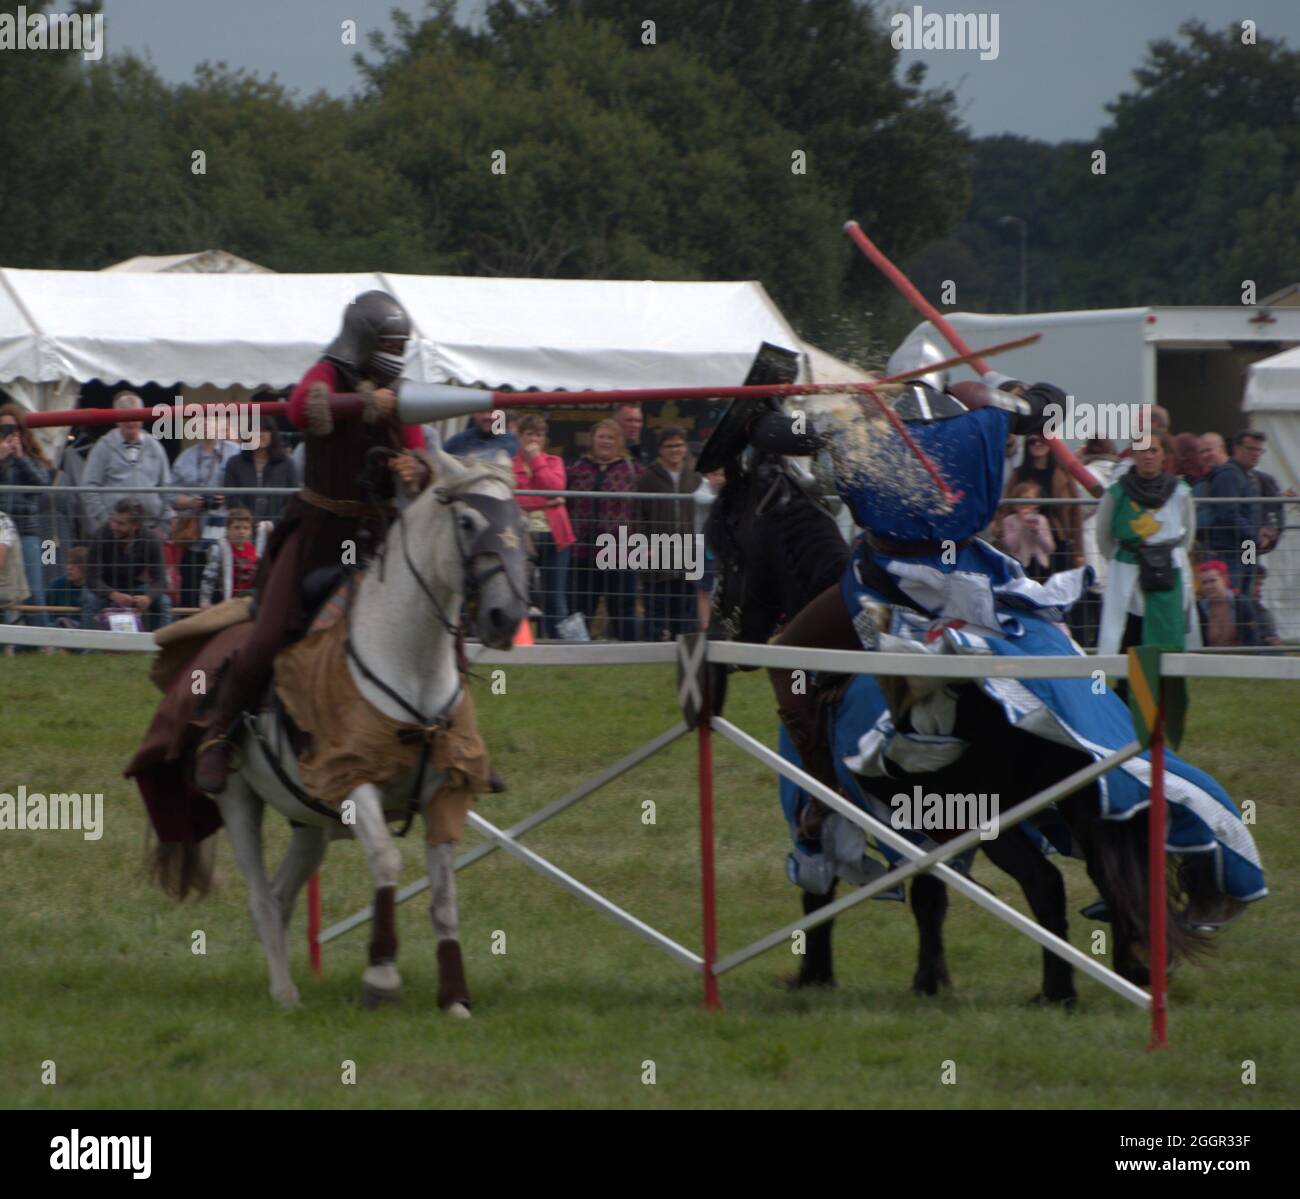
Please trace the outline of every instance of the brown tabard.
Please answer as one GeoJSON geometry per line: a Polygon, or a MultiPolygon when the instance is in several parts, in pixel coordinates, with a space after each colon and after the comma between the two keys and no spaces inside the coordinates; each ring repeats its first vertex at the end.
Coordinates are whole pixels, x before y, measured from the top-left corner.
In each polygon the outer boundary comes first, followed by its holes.
{"type": "MultiPolygon", "coordinates": [[[[356,786],[366,782],[382,787],[415,771],[423,746],[422,740],[400,741],[399,734],[420,726],[393,721],[364,700],[348,671],[344,647],[347,629],[345,620],[338,620],[281,652],[275,660],[275,687],[293,721],[314,739],[310,750],[298,759],[303,787],[317,800],[337,808],[356,786]]],[[[478,732],[472,698],[467,688],[452,715],[450,728],[433,734],[428,769],[445,772],[445,780],[430,803],[426,832],[430,845],[462,840],[467,813],[476,795],[489,790],[489,763],[486,748],[478,732]]]]}

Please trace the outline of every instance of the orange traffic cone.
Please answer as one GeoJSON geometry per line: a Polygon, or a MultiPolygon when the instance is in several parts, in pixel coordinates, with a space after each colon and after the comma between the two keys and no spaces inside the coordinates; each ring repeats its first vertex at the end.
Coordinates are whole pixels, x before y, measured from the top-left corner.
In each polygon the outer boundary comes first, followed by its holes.
{"type": "Polygon", "coordinates": [[[513,647],[527,647],[535,644],[530,621],[526,615],[518,627],[513,642],[513,647]]]}

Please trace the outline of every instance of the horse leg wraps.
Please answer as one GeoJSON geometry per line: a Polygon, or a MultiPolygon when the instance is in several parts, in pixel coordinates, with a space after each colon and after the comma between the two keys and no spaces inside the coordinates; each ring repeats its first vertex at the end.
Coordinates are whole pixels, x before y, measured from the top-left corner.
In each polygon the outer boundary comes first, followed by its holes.
{"type": "Polygon", "coordinates": [[[470,1003],[460,944],[454,940],[444,940],[437,945],[437,960],[439,972],[439,985],[437,1002],[440,1010],[444,1010],[457,1002],[468,1008],[470,1003]]]}
{"type": "Polygon", "coordinates": [[[395,886],[378,887],[375,892],[372,936],[369,947],[369,962],[372,966],[395,962],[397,953],[395,886]]]}

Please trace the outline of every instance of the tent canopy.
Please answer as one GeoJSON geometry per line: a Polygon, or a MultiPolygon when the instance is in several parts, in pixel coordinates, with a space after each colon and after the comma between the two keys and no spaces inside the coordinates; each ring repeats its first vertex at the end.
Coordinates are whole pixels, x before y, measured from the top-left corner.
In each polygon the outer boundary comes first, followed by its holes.
{"type": "Polygon", "coordinates": [[[0,270],[0,385],[17,380],[40,384],[97,379],[190,386],[286,387],[294,383],[337,332],[344,305],[362,291],[381,288],[405,305],[414,325],[407,375],[416,379],[519,388],[560,388],[732,384],[742,380],[761,341],[800,348],[794,332],[759,283],[556,280],[369,274],[218,274],[0,270]]]}
{"type": "MultiPolygon", "coordinates": [[[[1249,423],[1267,435],[1271,452],[1261,466],[1276,476],[1282,486],[1300,489],[1300,346],[1254,363],[1248,368],[1247,381],[1242,402],[1242,411],[1250,417],[1249,423]]],[[[1300,508],[1292,509],[1292,518],[1300,517],[1300,508]]]]}

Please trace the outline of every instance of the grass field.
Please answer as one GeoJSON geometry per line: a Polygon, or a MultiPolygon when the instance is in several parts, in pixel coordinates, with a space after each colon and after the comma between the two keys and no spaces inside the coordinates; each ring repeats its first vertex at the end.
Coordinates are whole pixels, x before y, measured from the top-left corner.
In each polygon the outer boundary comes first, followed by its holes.
{"type": "MultiPolygon", "coordinates": [[[[26,656],[0,662],[0,790],[105,792],[105,836],[93,843],[74,832],[0,832],[0,1106],[17,1107],[745,1106],[1234,1108],[1294,1106],[1297,1098],[1296,961],[1300,916],[1291,884],[1300,865],[1300,706],[1289,684],[1194,682],[1186,754],[1259,809],[1256,835],[1273,892],[1224,935],[1212,960],[1177,973],[1171,989],[1171,1052],[1145,1054],[1146,1016],[1082,976],[1074,1015],[1025,1007],[1040,978],[1039,948],[954,894],[946,932],[955,990],[930,1001],[909,994],[916,936],[902,904],[872,901],[837,924],[838,991],[792,995],[778,985],[797,959],[778,949],[722,979],[723,1013],[702,1011],[699,979],[500,852],[460,875],[463,935],[476,1015],[454,1023],[436,1013],[434,943],[422,901],[401,908],[403,1007],[371,1014],[358,1004],[366,934],[357,931],[326,947],[323,979],[308,972],[301,907],[292,933],[293,962],[304,1005],[290,1014],[273,1009],[242,886],[222,838],[220,891],[204,903],[178,906],[149,887],[138,870],[146,815],[121,773],[155,702],[140,656],[26,656]],[[191,954],[191,934],[205,931],[207,955],[191,954]],[[57,1085],[41,1085],[45,1060],[56,1062],[57,1085]],[[343,1061],[356,1062],[355,1085],[341,1082],[343,1061]],[[1256,1062],[1257,1083],[1242,1084],[1245,1060],[1256,1062]],[[956,1063],[956,1084],[940,1081],[944,1061],[956,1063]],[[490,952],[495,931],[506,933],[506,954],[490,952]],[[655,1084],[643,1083],[645,1061],[654,1061],[655,1084]]],[[[479,693],[480,722],[511,792],[482,802],[482,813],[502,826],[520,818],[676,720],[670,668],[547,668],[510,667],[505,697],[479,693]]],[[[528,844],[687,945],[699,946],[698,851],[693,742],[684,740],[528,837],[528,844]],[[644,799],[656,801],[657,823],[642,824],[644,799]]],[[[784,879],[785,834],[770,774],[726,744],[717,744],[719,896],[722,952],[741,946],[798,914],[797,892],[784,879]]],[[[357,845],[335,845],[322,873],[326,924],[367,903],[370,885],[357,845]]],[[[770,740],[775,724],[765,678],[734,679],[727,716],[770,740]]],[[[1072,914],[1095,895],[1078,863],[1064,863],[1072,914]]],[[[976,877],[1021,907],[1015,886],[981,857],[976,877]]],[[[423,872],[417,831],[403,845],[405,883],[423,872]]],[[[288,829],[268,816],[268,856],[276,862],[288,829]]],[[[1091,925],[1074,915],[1071,940],[1087,950],[1091,925]]]]}

